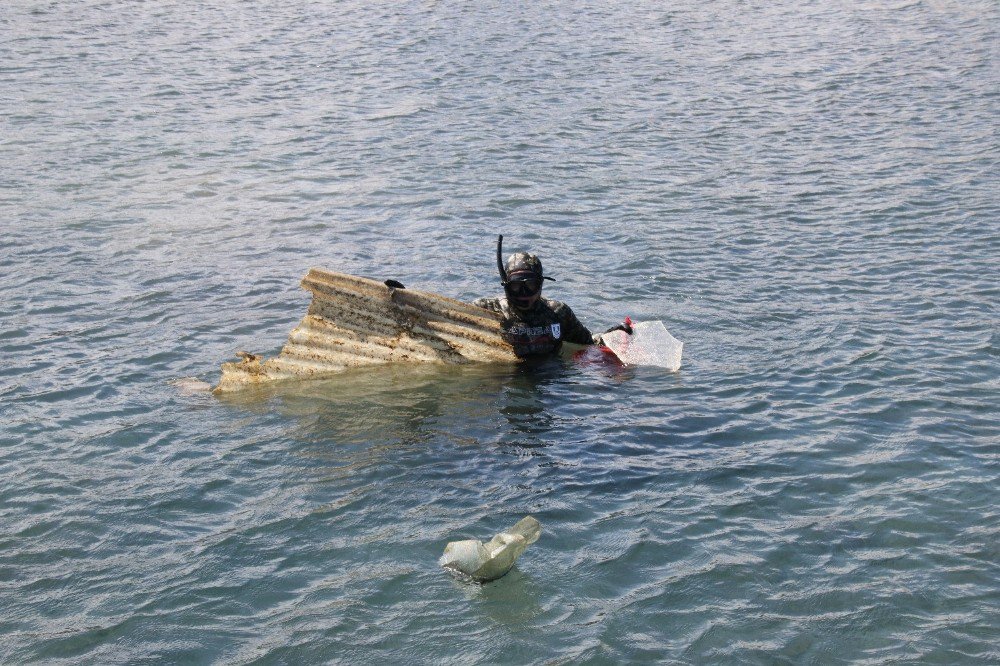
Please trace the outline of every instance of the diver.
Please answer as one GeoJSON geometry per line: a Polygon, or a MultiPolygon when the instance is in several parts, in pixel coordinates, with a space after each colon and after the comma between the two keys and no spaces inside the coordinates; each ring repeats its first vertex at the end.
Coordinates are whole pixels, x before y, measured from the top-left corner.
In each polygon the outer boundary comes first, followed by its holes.
{"type": "MultiPolygon", "coordinates": [[[[502,259],[502,234],[497,242],[497,265],[505,295],[499,298],[479,298],[472,304],[501,315],[505,339],[511,344],[519,357],[534,356],[559,352],[563,342],[588,345],[602,342],[599,335],[594,335],[578,319],[570,307],[562,302],[545,298],[541,294],[544,280],[555,280],[544,274],[541,261],[537,256],[522,252],[513,253],[504,265],[502,259]]],[[[625,330],[628,334],[632,332],[626,323],[607,330],[625,330]]]]}

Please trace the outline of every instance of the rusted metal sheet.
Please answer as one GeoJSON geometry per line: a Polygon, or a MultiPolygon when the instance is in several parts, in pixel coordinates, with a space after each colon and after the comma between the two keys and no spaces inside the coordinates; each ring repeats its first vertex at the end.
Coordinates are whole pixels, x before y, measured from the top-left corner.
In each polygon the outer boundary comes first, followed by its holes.
{"type": "Polygon", "coordinates": [[[279,356],[265,361],[256,355],[240,351],[241,361],[222,364],[222,378],[214,391],[230,391],[270,381],[329,376],[350,367],[397,362],[434,362],[459,364],[474,362],[515,362],[517,358],[512,348],[502,337],[499,315],[457,300],[422,291],[392,288],[379,281],[313,268],[302,281],[302,286],[314,294],[308,313],[290,335],[279,356]]]}

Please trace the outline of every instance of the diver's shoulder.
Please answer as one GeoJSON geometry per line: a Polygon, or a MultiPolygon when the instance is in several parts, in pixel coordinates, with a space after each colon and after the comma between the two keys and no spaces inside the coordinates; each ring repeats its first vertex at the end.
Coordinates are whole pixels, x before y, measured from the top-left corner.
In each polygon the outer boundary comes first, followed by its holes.
{"type": "Polygon", "coordinates": [[[557,300],[545,298],[540,299],[546,307],[552,311],[557,313],[566,312],[572,312],[572,310],[569,306],[562,302],[557,300]]]}

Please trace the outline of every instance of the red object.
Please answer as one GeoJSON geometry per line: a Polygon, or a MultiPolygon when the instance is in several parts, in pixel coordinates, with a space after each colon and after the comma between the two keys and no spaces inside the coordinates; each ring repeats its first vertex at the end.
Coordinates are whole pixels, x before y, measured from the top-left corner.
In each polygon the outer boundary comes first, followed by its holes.
{"type": "Polygon", "coordinates": [[[603,345],[590,345],[574,353],[573,357],[576,362],[585,365],[608,366],[622,366],[622,363],[611,349],[603,345]]]}
{"type": "Polygon", "coordinates": [[[630,317],[626,315],[624,322],[624,324],[630,328],[632,327],[632,321],[630,317]]]}

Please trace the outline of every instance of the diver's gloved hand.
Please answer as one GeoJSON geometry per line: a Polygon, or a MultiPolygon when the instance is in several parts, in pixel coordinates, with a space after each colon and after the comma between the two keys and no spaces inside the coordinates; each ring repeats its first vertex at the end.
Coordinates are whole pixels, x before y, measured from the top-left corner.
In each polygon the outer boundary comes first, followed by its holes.
{"type": "Polygon", "coordinates": [[[629,335],[633,334],[632,322],[630,317],[626,317],[623,323],[612,327],[600,334],[594,336],[594,344],[604,344],[603,335],[611,332],[620,330],[629,335]]]}
{"type": "Polygon", "coordinates": [[[623,331],[630,336],[633,332],[630,319],[626,319],[626,321],[621,324],[612,327],[603,332],[608,333],[619,330],[623,331]]]}

